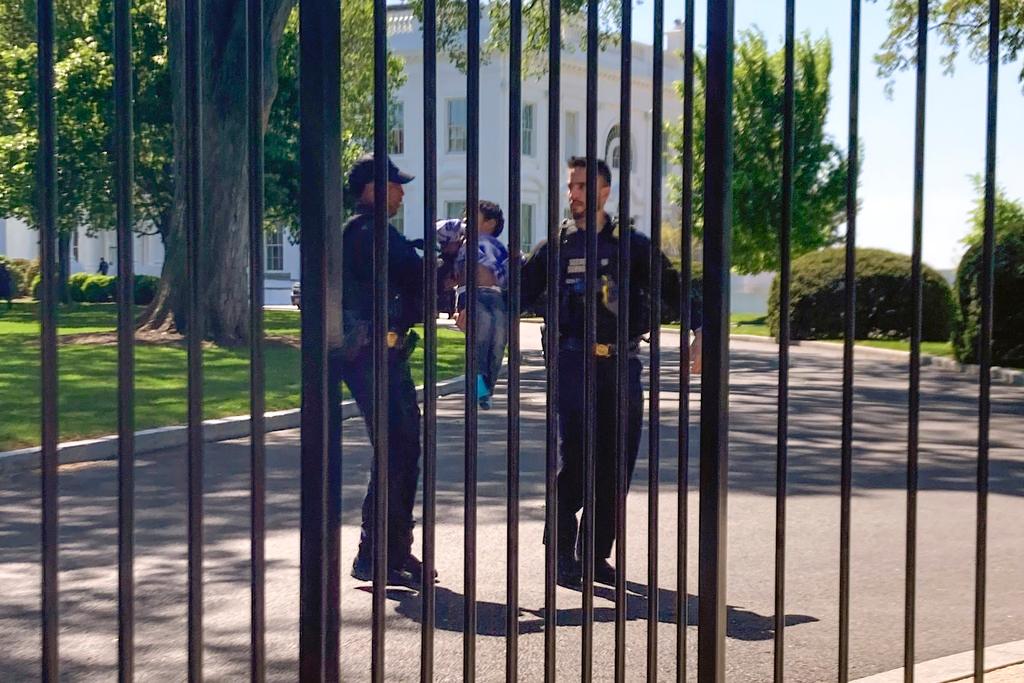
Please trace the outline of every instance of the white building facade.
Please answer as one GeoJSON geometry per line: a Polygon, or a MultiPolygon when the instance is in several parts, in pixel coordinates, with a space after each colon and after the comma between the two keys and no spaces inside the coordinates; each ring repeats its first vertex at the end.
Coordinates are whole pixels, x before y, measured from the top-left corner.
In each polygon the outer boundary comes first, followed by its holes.
{"type": "MultiPolygon", "coordinates": [[[[395,221],[409,237],[422,237],[424,217],[423,174],[423,81],[422,34],[410,8],[394,7],[389,13],[389,49],[405,61],[406,83],[397,91],[389,144],[391,157],[400,168],[417,176],[417,180],[407,185],[404,203],[395,221]]],[[[546,77],[525,79],[522,84],[521,179],[521,245],[525,252],[546,237],[550,218],[547,214],[548,121],[550,101],[546,77]]],[[[437,65],[437,217],[459,217],[466,203],[466,77],[453,65],[442,58],[437,65]]],[[[497,202],[508,216],[509,174],[509,55],[495,54],[480,68],[480,198],[497,202]]],[[[634,42],[632,69],[630,214],[638,228],[649,233],[651,218],[653,49],[650,45],[634,42]]],[[[617,46],[602,51],[599,57],[597,144],[598,154],[612,165],[613,187],[606,209],[614,216],[618,212],[620,120],[620,52],[617,46]]],[[[585,154],[586,116],[586,54],[577,50],[562,51],[559,160],[585,154]]],[[[682,41],[681,30],[666,34],[670,50],[665,56],[664,121],[677,121],[682,108],[672,85],[683,69],[671,49],[682,41]]],[[[563,176],[557,189],[560,202],[559,221],[567,209],[563,176]]],[[[666,176],[678,169],[662,164],[666,176]]],[[[576,37],[565,42],[578,45],[576,37]]]]}

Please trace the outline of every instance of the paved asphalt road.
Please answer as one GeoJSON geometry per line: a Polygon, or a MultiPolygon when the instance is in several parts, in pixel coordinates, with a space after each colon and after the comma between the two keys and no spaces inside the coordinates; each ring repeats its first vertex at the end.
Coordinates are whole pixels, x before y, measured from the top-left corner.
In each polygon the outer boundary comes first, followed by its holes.
{"type": "MultiPolygon", "coordinates": [[[[840,354],[837,350],[796,346],[793,350],[786,649],[788,681],[829,681],[836,677],[839,505],[840,354]]],[[[857,363],[852,565],[851,673],[854,678],[898,667],[902,660],[906,363],[865,357],[857,363]]],[[[976,384],[957,374],[924,368],[917,640],[919,661],[967,650],[972,642],[975,505],[976,384]]],[[[735,341],[733,351],[729,525],[727,681],[771,680],[774,528],[775,346],[735,341]]],[[[110,681],[116,677],[116,467],[112,461],[61,467],[61,660],[66,681],[110,681]]],[[[143,456],[137,468],[137,680],[185,680],[185,454],[177,449],[143,456]]],[[[248,450],[245,440],[208,445],[205,478],[205,671],[208,681],[242,681],[248,676],[248,450]]],[[[1020,388],[998,386],[994,388],[989,539],[988,644],[1024,639],[1024,547],[1020,521],[1024,516],[1024,394],[1020,388]]],[[[38,679],[38,475],[27,471],[0,481],[0,682],[38,679]]],[[[268,655],[271,680],[297,679],[298,432],[273,433],[268,440],[268,655]]],[[[478,679],[492,681],[504,678],[505,550],[505,402],[501,398],[480,422],[478,679]]],[[[543,377],[537,352],[528,351],[523,385],[520,656],[521,680],[539,681],[543,665],[543,377]]],[[[439,571],[436,662],[437,680],[460,680],[462,643],[462,398],[444,398],[439,411],[439,571]]],[[[664,371],[660,508],[658,670],[664,680],[675,676],[676,466],[676,371],[664,371]]],[[[628,680],[643,679],[647,620],[647,446],[643,446],[628,505],[628,680]]],[[[387,679],[410,682],[418,677],[420,602],[415,593],[395,590],[388,601],[387,679]]],[[[346,574],[343,583],[343,680],[368,680],[370,593],[346,574]]],[[[361,421],[349,419],[345,428],[343,562],[347,570],[357,543],[359,509],[370,453],[361,421]]],[[[579,679],[580,594],[558,589],[559,680],[579,679]]],[[[612,591],[598,588],[594,678],[609,680],[613,631],[612,591]]],[[[693,679],[696,641],[696,491],[689,493],[688,669],[693,679]]],[[[535,327],[524,325],[524,346],[535,346],[535,327]]],[[[697,450],[692,448],[690,481],[697,483],[697,450]]],[[[665,353],[666,368],[675,368],[678,354],[665,353]]]]}

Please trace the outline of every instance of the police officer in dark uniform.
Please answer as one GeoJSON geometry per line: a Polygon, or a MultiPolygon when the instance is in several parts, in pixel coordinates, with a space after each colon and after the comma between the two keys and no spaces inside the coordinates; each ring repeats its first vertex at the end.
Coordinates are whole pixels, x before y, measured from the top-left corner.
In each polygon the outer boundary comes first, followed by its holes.
{"type": "MultiPolygon", "coordinates": [[[[389,223],[388,230],[388,399],[388,583],[416,587],[422,582],[422,564],[411,552],[413,537],[413,510],[419,474],[420,438],[420,414],[408,360],[416,344],[417,337],[410,327],[422,319],[422,259],[411,242],[389,223]]],[[[347,190],[356,203],[356,214],[344,225],[342,271],[343,341],[340,349],[332,351],[330,359],[331,457],[340,459],[341,414],[339,381],[344,380],[364,417],[369,431],[373,435],[373,374],[372,329],[373,312],[374,156],[368,155],[357,161],[347,176],[347,190]]],[[[352,576],[361,580],[372,580],[376,477],[372,473],[362,508],[362,530],[359,550],[352,567],[352,576]]],[[[387,159],[388,175],[386,204],[389,218],[398,212],[404,193],[403,186],[414,179],[387,159]]]]}
{"type": "MultiPolygon", "coordinates": [[[[583,379],[586,353],[593,353],[596,357],[595,524],[595,581],[614,586],[615,570],[608,561],[615,539],[615,466],[617,455],[616,355],[628,353],[628,421],[626,462],[628,486],[638,454],[643,416],[642,364],[639,358],[639,339],[651,330],[651,241],[630,227],[623,231],[603,209],[611,188],[611,172],[604,160],[597,160],[598,299],[595,349],[586,349],[584,342],[586,291],[586,186],[588,167],[586,158],[574,157],[568,161],[568,198],[572,218],[562,223],[560,241],[559,339],[546,339],[547,353],[559,353],[559,387],[558,408],[561,447],[557,485],[557,526],[558,584],[579,588],[582,579],[581,562],[577,555],[578,527],[577,515],[584,502],[584,436],[586,413],[583,379]],[[631,240],[629,324],[629,348],[616,348],[618,320],[618,241],[624,231],[631,240]]],[[[532,306],[547,292],[547,245],[544,241],[536,246],[522,269],[522,307],[532,306]]],[[[679,311],[680,289],[679,276],[662,253],[662,303],[671,311],[679,311]]],[[[691,303],[692,328],[698,332],[691,350],[695,371],[699,371],[701,310],[691,303]]]]}

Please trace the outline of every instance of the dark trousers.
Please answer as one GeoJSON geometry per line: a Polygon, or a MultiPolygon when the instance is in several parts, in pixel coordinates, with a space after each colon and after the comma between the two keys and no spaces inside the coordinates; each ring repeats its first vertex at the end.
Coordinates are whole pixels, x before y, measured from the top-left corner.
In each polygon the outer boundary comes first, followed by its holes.
{"type": "MultiPolygon", "coordinates": [[[[389,566],[401,565],[410,552],[413,540],[413,513],[419,473],[420,441],[420,415],[415,389],[405,351],[389,349],[388,444],[388,546],[389,566]]],[[[340,468],[341,448],[341,432],[340,381],[344,380],[363,415],[372,443],[374,434],[373,415],[373,363],[370,348],[347,360],[333,356],[330,365],[329,397],[330,415],[329,455],[332,469],[340,468]]],[[[375,469],[373,465],[362,507],[362,547],[365,552],[372,552],[376,485],[375,469]]]]}
{"type": "MultiPolygon", "coordinates": [[[[559,356],[559,400],[558,405],[561,446],[557,482],[557,531],[559,556],[566,557],[575,552],[578,532],[577,514],[584,506],[584,444],[585,422],[584,370],[585,354],[581,351],[561,350],[559,356]]],[[[595,558],[606,558],[610,556],[615,539],[615,474],[618,440],[617,435],[616,358],[596,358],[595,455],[595,558]]],[[[636,356],[628,360],[628,411],[625,461],[627,490],[632,477],[638,454],[643,418],[643,395],[641,383],[642,364],[636,356]]]]}

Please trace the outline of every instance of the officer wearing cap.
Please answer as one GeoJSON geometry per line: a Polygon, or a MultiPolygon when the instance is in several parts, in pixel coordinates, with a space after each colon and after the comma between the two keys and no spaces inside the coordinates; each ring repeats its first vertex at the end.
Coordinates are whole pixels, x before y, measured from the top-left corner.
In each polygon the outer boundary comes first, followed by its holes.
{"type": "MultiPolygon", "coordinates": [[[[624,230],[603,210],[611,189],[611,172],[604,160],[596,160],[597,184],[597,307],[595,348],[585,349],[584,336],[586,313],[586,187],[588,168],[587,158],[574,157],[568,161],[568,200],[572,218],[562,222],[560,234],[559,339],[546,341],[547,353],[558,353],[560,455],[557,482],[557,578],[560,585],[579,588],[583,569],[578,554],[578,512],[582,509],[584,497],[584,435],[586,411],[583,381],[586,353],[596,355],[595,544],[595,581],[611,585],[615,584],[615,570],[608,561],[615,539],[615,465],[617,457],[617,420],[616,355],[628,353],[628,400],[626,468],[628,486],[638,454],[643,414],[642,364],[639,358],[639,340],[652,329],[652,318],[663,318],[652,314],[651,287],[651,241],[630,227],[624,230]],[[631,239],[629,321],[618,320],[618,242],[623,232],[631,239]],[[619,324],[628,324],[629,347],[624,349],[616,347],[619,324]]],[[[522,268],[521,287],[523,308],[534,305],[547,291],[547,243],[538,243],[522,268]]],[[[663,310],[680,311],[680,277],[661,253],[663,310]]],[[[691,350],[694,372],[700,372],[700,303],[691,301],[691,322],[697,336],[691,350]]]]}
{"type": "MultiPolygon", "coordinates": [[[[388,412],[388,583],[417,587],[422,583],[422,564],[411,552],[413,537],[413,510],[419,473],[420,437],[420,414],[408,360],[418,338],[409,328],[422,319],[422,259],[411,242],[389,223],[388,228],[388,412]]],[[[341,427],[338,382],[344,380],[364,417],[368,430],[373,434],[373,375],[372,330],[373,311],[374,157],[368,154],[358,160],[347,175],[347,191],[355,203],[355,215],[347,221],[343,230],[342,287],[343,341],[340,349],[331,353],[332,420],[331,456],[340,459],[340,437],[341,427]]],[[[352,567],[352,576],[361,580],[372,580],[376,478],[372,473],[362,508],[362,533],[358,552],[352,567]]],[[[414,177],[401,171],[387,158],[388,172],[386,207],[389,219],[397,213],[404,195],[403,187],[414,177]]]]}

